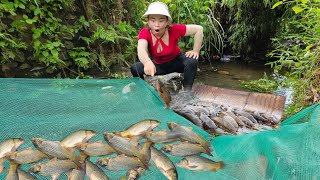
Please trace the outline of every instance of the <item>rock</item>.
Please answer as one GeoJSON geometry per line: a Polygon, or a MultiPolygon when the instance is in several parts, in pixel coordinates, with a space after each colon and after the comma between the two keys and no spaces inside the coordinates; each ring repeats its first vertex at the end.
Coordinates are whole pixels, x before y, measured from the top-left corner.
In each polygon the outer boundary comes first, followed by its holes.
{"type": "Polygon", "coordinates": [[[183,75],[180,73],[169,73],[171,74],[163,75],[151,76],[147,76],[145,79],[147,83],[153,87],[155,90],[156,88],[156,83],[159,78],[161,81],[168,90],[171,95],[174,94],[176,94],[180,90],[182,89],[182,85],[183,75]]]}
{"type": "Polygon", "coordinates": [[[26,69],[30,68],[31,66],[29,64],[25,63],[21,65],[20,65],[19,69],[23,70],[26,69]]]}

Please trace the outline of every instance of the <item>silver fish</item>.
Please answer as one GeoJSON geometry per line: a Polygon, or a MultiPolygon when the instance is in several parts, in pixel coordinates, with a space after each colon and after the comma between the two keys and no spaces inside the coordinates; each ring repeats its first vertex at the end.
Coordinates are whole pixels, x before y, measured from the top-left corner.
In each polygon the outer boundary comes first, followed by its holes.
{"type": "Polygon", "coordinates": [[[136,180],[140,177],[142,176],[142,175],[145,171],[145,169],[140,167],[137,167],[139,168],[128,170],[126,176],[127,174],[127,180],[136,180]]]}
{"type": "Polygon", "coordinates": [[[17,169],[19,180],[37,180],[37,178],[31,174],[19,168],[17,168],[17,169]]]}
{"type": "Polygon", "coordinates": [[[193,155],[197,154],[204,153],[208,155],[212,156],[211,152],[209,151],[208,151],[199,144],[183,143],[179,143],[181,144],[172,144],[166,145],[161,147],[161,149],[170,154],[176,156],[184,156],[193,155]]]}
{"type": "Polygon", "coordinates": [[[19,178],[17,170],[18,165],[16,164],[14,164],[10,163],[10,167],[8,171],[5,179],[8,180],[19,180],[19,178]]]}
{"type": "Polygon", "coordinates": [[[104,136],[104,137],[109,144],[117,151],[127,155],[130,156],[135,156],[139,158],[145,165],[148,165],[148,161],[146,155],[142,154],[138,149],[137,147],[130,143],[130,141],[124,137],[118,136],[112,133],[106,133],[105,131],[104,136]]]}
{"type": "Polygon", "coordinates": [[[48,156],[40,151],[38,150],[34,150],[30,148],[29,148],[11,153],[9,157],[10,161],[14,162],[18,164],[27,164],[39,161],[43,159],[48,158],[48,156]]]}
{"type": "Polygon", "coordinates": [[[86,174],[90,180],[109,180],[109,177],[105,174],[103,170],[101,169],[96,165],[90,161],[88,160],[86,160],[86,171],[85,169],[86,174]]]}
{"type": "Polygon", "coordinates": [[[245,125],[242,120],[233,113],[234,112],[226,111],[228,112],[224,112],[222,113],[231,117],[235,120],[239,127],[244,127],[245,125]]]}
{"type": "Polygon", "coordinates": [[[202,139],[202,136],[194,132],[191,127],[183,126],[179,124],[172,122],[168,122],[168,126],[171,131],[179,135],[179,138],[182,140],[188,141],[192,143],[198,143],[204,147],[204,148],[208,148],[210,145],[210,143],[202,139]]]}
{"type": "Polygon", "coordinates": [[[29,171],[34,172],[32,173],[38,174],[42,176],[51,176],[52,179],[57,179],[61,174],[70,170],[74,168],[77,168],[77,165],[70,160],[58,160],[57,157],[46,162],[39,164],[34,165],[30,167],[29,166],[29,171]]]}
{"type": "Polygon", "coordinates": [[[128,157],[123,154],[115,157],[109,158],[101,158],[97,160],[97,164],[98,164],[104,167],[109,170],[128,170],[133,169],[139,167],[148,168],[136,157],[128,157]]]}
{"type": "Polygon", "coordinates": [[[109,144],[103,143],[100,141],[97,142],[87,143],[82,144],[79,146],[77,148],[84,153],[89,156],[100,156],[109,155],[115,153],[116,153],[115,149],[110,146],[109,144]]]}
{"type": "Polygon", "coordinates": [[[92,137],[96,136],[96,132],[91,130],[86,130],[87,129],[83,130],[79,130],[70,134],[61,140],[61,145],[69,148],[74,147],[79,144],[81,143],[85,143],[91,139],[92,137]]]}
{"type": "Polygon", "coordinates": [[[67,148],[63,147],[59,141],[53,141],[47,140],[40,138],[32,138],[32,142],[36,148],[47,155],[52,157],[56,157],[59,159],[70,159],[75,160],[76,158],[74,154],[66,149],[67,148]]]}
{"type": "Polygon", "coordinates": [[[132,125],[125,130],[121,132],[120,133],[121,136],[125,137],[137,136],[141,136],[145,135],[146,132],[153,130],[153,129],[161,124],[161,122],[157,120],[147,119],[149,120],[143,120],[139,122],[132,125]]]}
{"type": "Polygon", "coordinates": [[[151,159],[159,170],[170,180],[177,180],[178,178],[178,176],[175,165],[172,162],[167,156],[160,151],[153,147],[151,147],[151,159]]]}
{"type": "Polygon", "coordinates": [[[216,162],[206,158],[202,157],[198,155],[190,155],[192,156],[187,156],[176,164],[177,166],[191,170],[204,171],[210,171],[214,172],[218,170],[218,169],[222,169],[224,168],[224,164],[222,161],[216,162]]]}
{"type": "Polygon", "coordinates": [[[68,180],[84,180],[85,174],[86,173],[82,170],[77,169],[74,169],[70,170],[66,173],[68,177],[68,180]]]}
{"type": "Polygon", "coordinates": [[[177,141],[179,140],[178,138],[178,134],[170,131],[171,132],[169,132],[165,130],[161,130],[159,131],[152,131],[147,133],[146,136],[147,139],[154,143],[164,143],[177,141]]]}
{"type": "Polygon", "coordinates": [[[8,139],[4,141],[0,144],[0,158],[2,158],[9,154],[10,153],[16,151],[17,148],[21,146],[24,142],[24,140],[20,138],[12,138],[8,139]]]}

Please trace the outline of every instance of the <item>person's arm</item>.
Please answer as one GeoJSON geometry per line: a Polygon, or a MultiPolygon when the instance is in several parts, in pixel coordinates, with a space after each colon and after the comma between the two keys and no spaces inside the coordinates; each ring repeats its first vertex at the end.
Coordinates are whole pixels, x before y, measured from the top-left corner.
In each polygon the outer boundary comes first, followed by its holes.
{"type": "Polygon", "coordinates": [[[186,25],[186,32],[185,36],[189,36],[194,35],[194,43],[193,50],[186,52],[186,56],[189,57],[197,59],[199,58],[200,50],[202,46],[203,38],[203,27],[199,25],[186,25]]]}
{"type": "Polygon", "coordinates": [[[144,71],[146,75],[150,75],[153,76],[155,74],[156,70],[155,66],[154,65],[149,56],[148,49],[148,44],[147,40],[143,39],[139,39],[138,42],[137,52],[139,60],[144,64],[144,71]]]}

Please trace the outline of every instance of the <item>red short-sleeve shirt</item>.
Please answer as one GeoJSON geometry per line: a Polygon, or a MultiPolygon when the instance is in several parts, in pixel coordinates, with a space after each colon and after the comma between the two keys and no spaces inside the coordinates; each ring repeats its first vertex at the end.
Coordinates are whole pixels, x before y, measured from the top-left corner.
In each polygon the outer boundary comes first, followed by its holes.
{"type": "Polygon", "coordinates": [[[159,54],[157,51],[158,44],[153,45],[152,39],[152,35],[148,28],[143,28],[140,32],[138,36],[138,40],[143,39],[147,40],[148,44],[148,49],[155,63],[159,64],[171,61],[172,60],[180,53],[181,53],[181,49],[178,46],[178,42],[180,38],[181,37],[185,36],[186,30],[186,25],[182,24],[172,24],[168,30],[169,34],[169,40],[168,47],[161,39],[160,42],[163,49],[159,54]]]}

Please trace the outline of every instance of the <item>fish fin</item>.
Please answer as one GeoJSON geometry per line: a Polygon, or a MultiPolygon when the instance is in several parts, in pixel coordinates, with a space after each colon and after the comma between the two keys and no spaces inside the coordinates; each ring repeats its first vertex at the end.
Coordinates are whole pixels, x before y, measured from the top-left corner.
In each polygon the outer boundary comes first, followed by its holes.
{"type": "Polygon", "coordinates": [[[51,180],[57,180],[60,175],[61,174],[55,174],[51,176],[51,180]]]}
{"type": "Polygon", "coordinates": [[[137,155],[137,156],[142,163],[145,167],[142,168],[149,169],[149,160],[146,155],[141,153],[142,154],[137,155]]]}
{"type": "Polygon", "coordinates": [[[218,163],[220,164],[220,169],[224,169],[225,165],[223,161],[219,161],[218,163]]]}
{"type": "Polygon", "coordinates": [[[187,166],[193,169],[197,168],[199,166],[187,166]]]}
{"type": "Polygon", "coordinates": [[[126,157],[126,155],[125,154],[122,154],[118,155],[118,157],[126,157]]]}
{"type": "Polygon", "coordinates": [[[209,169],[209,171],[214,172],[216,172],[218,170],[214,167],[213,167],[209,169]]]}

